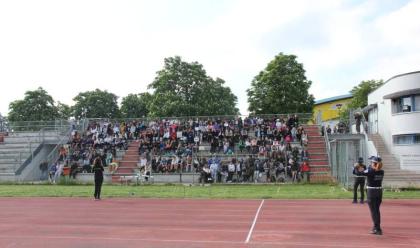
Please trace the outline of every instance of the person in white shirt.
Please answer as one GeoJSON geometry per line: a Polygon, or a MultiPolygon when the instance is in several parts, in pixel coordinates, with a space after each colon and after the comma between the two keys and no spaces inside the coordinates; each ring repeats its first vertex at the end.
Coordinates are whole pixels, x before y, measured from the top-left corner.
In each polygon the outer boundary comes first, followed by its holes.
{"type": "Polygon", "coordinates": [[[141,170],[145,168],[147,165],[147,160],[145,156],[141,156],[140,160],[139,167],[141,170]]]}
{"type": "Polygon", "coordinates": [[[58,180],[62,173],[64,168],[65,163],[66,162],[63,161],[59,162],[57,169],[54,176],[53,183],[56,183],[57,179],[58,180]]]}
{"type": "Polygon", "coordinates": [[[210,167],[211,175],[213,179],[214,182],[216,182],[217,178],[218,168],[219,166],[215,160],[216,159],[213,159],[211,164],[210,167]]]}
{"type": "Polygon", "coordinates": [[[236,166],[235,167],[236,161],[236,160],[234,157],[231,162],[230,164],[229,162],[228,169],[228,173],[227,182],[232,182],[232,179],[235,172],[236,166]]]}
{"type": "Polygon", "coordinates": [[[243,161],[243,159],[241,162],[239,161],[236,162],[235,167],[236,165],[236,170],[237,182],[241,181],[242,173],[242,169],[241,169],[243,161]]]}

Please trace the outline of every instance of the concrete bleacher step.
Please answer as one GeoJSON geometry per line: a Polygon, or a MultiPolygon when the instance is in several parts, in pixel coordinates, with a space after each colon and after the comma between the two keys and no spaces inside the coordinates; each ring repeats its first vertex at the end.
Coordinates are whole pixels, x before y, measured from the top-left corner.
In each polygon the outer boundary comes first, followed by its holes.
{"type": "Polygon", "coordinates": [[[316,130],[309,130],[305,129],[305,133],[309,136],[307,137],[317,137],[321,136],[322,137],[320,132],[316,130]]]}
{"type": "Polygon", "coordinates": [[[41,143],[31,143],[30,145],[27,143],[4,143],[0,145],[0,151],[3,150],[23,149],[31,147],[32,148],[38,147],[41,143]]]}
{"type": "Polygon", "coordinates": [[[134,173],[134,169],[136,168],[118,168],[118,173],[134,173]]]}
{"type": "Polygon", "coordinates": [[[0,167],[0,173],[13,173],[15,172],[15,168],[14,166],[10,166],[8,167],[0,167]]]}
{"type": "MultiPolygon", "coordinates": [[[[5,153],[1,153],[0,151],[0,160],[3,159],[19,159],[19,153],[11,153],[9,152],[5,153]]],[[[30,153],[28,152],[26,153],[22,153],[21,156],[22,158],[26,158],[29,157],[30,153]]]]}
{"type": "Polygon", "coordinates": [[[324,148],[325,150],[325,141],[324,143],[322,142],[308,142],[308,150],[310,150],[312,148],[324,148]]]}
{"type": "Polygon", "coordinates": [[[127,150],[125,154],[126,155],[138,155],[138,150],[127,150]]]}
{"type": "Polygon", "coordinates": [[[307,147],[309,154],[313,154],[320,153],[326,154],[327,153],[326,148],[327,147],[307,147]]]}
{"type": "Polygon", "coordinates": [[[328,163],[328,159],[310,159],[309,162],[310,162],[310,166],[315,165],[324,165],[328,166],[329,162],[328,163]]]}
{"type": "Polygon", "coordinates": [[[0,164],[5,164],[17,162],[17,161],[20,159],[15,157],[13,158],[8,158],[0,157],[0,164]]]}
{"type": "Polygon", "coordinates": [[[311,165],[310,168],[311,168],[311,172],[330,172],[330,169],[328,165],[321,166],[315,165],[311,165]]]}
{"type": "Polygon", "coordinates": [[[328,159],[328,155],[325,153],[315,153],[313,154],[309,154],[309,160],[318,159],[323,159],[327,160],[328,159]]]}
{"type": "Polygon", "coordinates": [[[112,179],[112,183],[119,183],[121,182],[120,178],[121,176],[125,176],[132,175],[135,171],[136,168],[137,170],[137,164],[139,161],[140,157],[138,153],[139,143],[135,141],[129,144],[127,149],[123,155],[121,156],[121,160],[118,161],[118,165],[119,165],[117,169],[113,174],[112,179]]]}
{"type": "Polygon", "coordinates": [[[123,158],[124,159],[119,162],[119,166],[136,166],[138,162],[138,160],[126,160],[123,158]]]}

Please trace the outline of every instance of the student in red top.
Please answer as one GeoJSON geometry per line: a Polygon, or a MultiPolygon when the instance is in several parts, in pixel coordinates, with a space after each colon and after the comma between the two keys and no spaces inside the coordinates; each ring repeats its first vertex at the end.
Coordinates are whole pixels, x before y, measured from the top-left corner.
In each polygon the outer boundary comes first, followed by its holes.
{"type": "Polygon", "coordinates": [[[307,157],[303,158],[303,163],[302,163],[300,168],[303,178],[304,182],[309,182],[310,180],[310,167],[308,161],[307,157]]]}
{"type": "Polygon", "coordinates": [[[169,130],[171,139],[174,140],[177,138],[177,133],[176,135],[177,130],[177,126],[174,122],[172,125],[171,123],[169,130]]]}

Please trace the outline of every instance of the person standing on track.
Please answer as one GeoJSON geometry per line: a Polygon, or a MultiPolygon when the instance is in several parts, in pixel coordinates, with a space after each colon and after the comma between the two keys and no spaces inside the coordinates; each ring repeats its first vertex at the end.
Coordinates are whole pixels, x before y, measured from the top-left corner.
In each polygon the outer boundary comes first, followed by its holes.
{"type": "Polygon", "coordinates": [[[94,173],[95,190],[94,194],[95,200],[100,200],[101,189],[103,181],[103,176],[104,168],[102,162],[102,160],[100,156],[99,156],[97,157],[96,157],[93,163],[93,167],[92,169],[94,173]]]}
{"type": "Polygon", "coordinates": [[[369,207],[372,220],[374,225],[371,234],[382,235],[381,223],[380,206],[382,202],[382,194],[383,192],[382,187],[382,183],[384,175],[384,171],[382,169],[383,163],[382,165],[382,160],[380,157],[372,156],[370,158],[371,162],[371,166],[367,169],[363,171],[357,173],[357,175],[367,176],[367,200],[369,207]]]}
{"type": "Polygon", "coordinates": [[[363,176],[357,175],[357,172],[361,172],[365,170],[366,170],[366,165],[363,164],[363,158],[359,156],[358,161],[354,166],[353,171],[354,176],[355,174],[354,184],[353,195],[354,195],[353,199],[353,203],[356,204],[357,202],[357,190],[360,185],[360,203],[363,204],[364,202],[364,190],[365,180],[365,176],[363,176]]]}

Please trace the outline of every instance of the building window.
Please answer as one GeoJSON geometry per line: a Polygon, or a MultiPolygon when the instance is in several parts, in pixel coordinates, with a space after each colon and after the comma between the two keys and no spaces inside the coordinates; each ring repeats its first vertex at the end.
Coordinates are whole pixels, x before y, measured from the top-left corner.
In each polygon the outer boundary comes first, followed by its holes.
{"type": "Polygon", "coordinates": [[[414,107],[415,111],[420,111],[420,95],[415,95],[414,100],[414,107]]]}
{"type": "Polygon", "coordinates": [[[393,109],[393,113],[411,112],[416,111],[420,111],[420,95],[411,95],[407,96],[404,96],[399,98],[393,99],[393,105],[394,103],[393,109]]]}
{"type": "Polygon", "coordinates": [[[420,134],[406,134],[404,135],[393,135],[393,144],[396,145],[405,145],[420,144],[420,134]]]}

